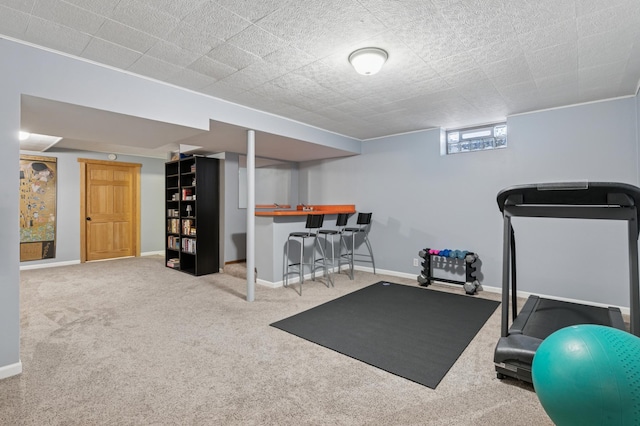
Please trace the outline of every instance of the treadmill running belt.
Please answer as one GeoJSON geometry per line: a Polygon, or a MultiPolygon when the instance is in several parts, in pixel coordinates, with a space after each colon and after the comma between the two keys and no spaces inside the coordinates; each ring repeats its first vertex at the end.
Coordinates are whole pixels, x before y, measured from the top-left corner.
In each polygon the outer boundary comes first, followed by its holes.
{"type": "Polygon", "coordinates": [[[569,302],[540,298],[534,312],[529,318],[523,329],[523,334],[541,339],[544,339],[554,332],[564,327],[581,324],[590,324],[611,325],[609,313],[609,309],[601,307],[588,306],[569,302]]]}

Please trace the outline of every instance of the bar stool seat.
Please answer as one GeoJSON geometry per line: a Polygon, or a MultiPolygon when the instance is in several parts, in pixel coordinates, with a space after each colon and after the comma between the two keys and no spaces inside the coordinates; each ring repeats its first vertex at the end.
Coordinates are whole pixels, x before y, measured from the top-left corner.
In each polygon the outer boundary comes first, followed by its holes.
{"type": "Polygon", "coordinates": [[[283,271],[284,287],[288,287],[288,276],[294,274],[298,275],[300,286],[299,294],[302,295],[302,285],[304,281],[304,269],[306,264],[308,266],[313,280],[315,280],[315,270],[322,268],[324,271],[324,275],[328,277],[328,281],[327,286],[329,286],[330,279],[325,258],[324,250],[317,237],[317,233],[311,231],[322,227],[324,218],[324,214],[308,214],[306,220],[305,231],[299,231],[290,233],[287,239],[284,256],[283,271]],[[300,245],[299,261],[291,263],[290,242],[293,240],[298,240],[300,245]],[[310,262],[305,262],[305,248],[309,246],[305,241],[311,240],[310,250],[312,250],[310,262]],[[316,259],[316,247],[321,252],[321,259],[316,259]]]}
{"type": "Polygon", "coordinates": [[[360,258],[358,261],[372,263],[374,275],[376,273],[375,268],[375,261],[371,245],[368,236],[372,217],[372,213],[359,213],[356,224],[359,226],[355,227],[345,227],[341,235],[341,250],[343,244],[347,252],[343,253],[340,249],[339,260],[339,268],[344,264],[349,265],[349,276],[352,281],[354,278],[354,256],[364,257],[365,259],[360,258]],[[363,235],[363,240],[368,250],[368,254],[364,253],[355,253],[356,245],[356,235],[363,235]],[[346,239],[351,238],[351,245],[347,246],[346,239]]]}
{"type": "Polygon", "coordinates": [[[336,221],[336,225],[337,229],[321,229],[317,232],[324,238],[324,252],[327,257],[328,255],[327,245],[330,244],[331,252],[330,265],[327,266],[329,273],[329,280],[334,287],[333,274],[337,266],[339,272],[339,263],[335,262],[340,259],[335,257],[335,245],[334,236],[341,236],[348,222],[349,214],[347,213],[338,213],[336,221]]]}

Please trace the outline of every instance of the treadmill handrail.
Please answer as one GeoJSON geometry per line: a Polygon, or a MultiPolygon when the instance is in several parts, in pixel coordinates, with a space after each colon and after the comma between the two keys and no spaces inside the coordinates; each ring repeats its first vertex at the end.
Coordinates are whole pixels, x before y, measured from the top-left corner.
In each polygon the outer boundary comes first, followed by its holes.
{"type": "MultiPolygon", "coordinates": [[[[512,186],[500,191],[497,196],[497,202],[502,215],[506,206],[538,205],[543,206],[582,206],[625,207],[640,206],[640,188],[630,184],[615,182],[561,182],[563,183],[529,184],[512,186]]],[[[640,208],[636,218],[640,223],[640,208]]]]}

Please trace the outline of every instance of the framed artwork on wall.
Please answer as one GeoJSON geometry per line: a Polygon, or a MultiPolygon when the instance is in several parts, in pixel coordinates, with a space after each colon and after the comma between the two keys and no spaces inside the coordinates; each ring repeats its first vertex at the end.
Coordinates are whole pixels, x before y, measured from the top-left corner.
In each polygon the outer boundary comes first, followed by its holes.
{"type": "Polygon", "coordinates": [[[56,196],[57,158],[40,156],[20,155],[20,262],[55,258],[56,228],[56,196]]]}

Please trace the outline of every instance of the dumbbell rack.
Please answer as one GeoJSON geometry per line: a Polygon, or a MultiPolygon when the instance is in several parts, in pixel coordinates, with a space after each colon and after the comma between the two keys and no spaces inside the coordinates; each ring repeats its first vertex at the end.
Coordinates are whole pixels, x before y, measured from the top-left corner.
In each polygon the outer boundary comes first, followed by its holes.
{"type": "Polygon", "coordinates": [[[464,258],[460,260],[465,263],[465,281],[461,281],[444,278],[433,277],[433,265],[432,258],[434,257],[441,258],[445,260],[449,260],[456,261],[457,258],[445,257],[438,254],[429,254],[429,248],[425,248],[420,252],[424,252],[423,260],[422,264],[423,268],[421,275],[417,277],[420,286],[428,287],[433,281],[437,281],[463,285],[467,293],[471,294],[475,293],[475,289],[479,284],[476,277],[477,271],[474,265],[478,258],[476,254],[472,252],[467,252],[466,255],[476,256],[474,262],[467,262],[464,258]],[[466,286],[468,283],[473,285],[473,291],[469,291],[466,286]]]}

